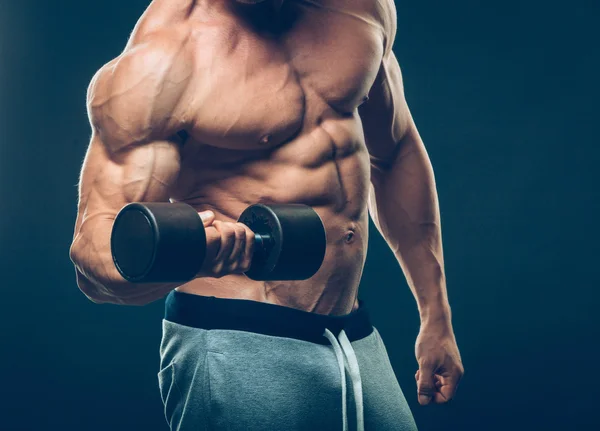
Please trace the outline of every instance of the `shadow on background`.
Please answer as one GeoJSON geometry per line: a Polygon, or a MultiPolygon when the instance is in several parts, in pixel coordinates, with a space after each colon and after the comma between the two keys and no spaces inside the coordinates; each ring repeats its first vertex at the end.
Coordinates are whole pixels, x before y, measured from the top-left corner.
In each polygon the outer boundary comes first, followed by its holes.
{"type": "MultiPolygon", "coordinates": [[[[597,172],[600,152],[597,131],[599,2],[509,1],[493,3],[461,0],[448,3],[427,1],[398,3],[398,32],[395,48],[404,72],[407,97],[435,167],[442,210],[447,275],[457,337],[467,371],[456,399],[448,405],[423,409],[416,404],[414,344],[418,329],[417,310],[395,259],[374,227],[360,296],[369,304],[421,430],[544,430],[589,429],[599,421],[592,413],[597,396],[595,372],[598,350],[598,211],[597,172]]],[[[163,301],[141,308],[92,304],[78,291],[68,253],[75,219],[78,175],[90,134],[85,111],[85,88],[96,69],[119,53],[147,0],[88,2],[68,0],[47,3],[0,1],[0,260],[4,304],[2,349],[3,390],[1,430],[166,430],[156,379],[163,301]]]]}

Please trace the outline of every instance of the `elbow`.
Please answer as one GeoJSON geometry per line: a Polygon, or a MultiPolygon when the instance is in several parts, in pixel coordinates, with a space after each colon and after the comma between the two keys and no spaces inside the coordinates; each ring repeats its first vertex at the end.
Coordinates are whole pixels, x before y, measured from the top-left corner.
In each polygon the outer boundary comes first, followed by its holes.
{"type": "Polygon", "coordinates": [[[76,273],[76,283],[80,291],[84,294],[87,299],[96,304],[119,304],[120,300],[116,297],[110,294],[111,290],[106,286],[99,283],[83,273],[76,263],[75,265],[76,273]]]}
{"type": "Polygon", "coordinates": [[[90,253],[86,251],[85,247],[79,246],[75,241],[70,249],[70,258],[74,265],[76,270],[76,280],[79,290],[92,302],[96,304],[107,304],[137,306],[144,306],[152,302],[156,299],[142,289],[121,277],[111,259],[109,263],[108,259],[90,260],[90,253]]]}
{"type": "Polygon", "coordinates": [[[80,291],[85,295],[87,299],[96,304],[110,303],[110,300],[106,296],[101,294],[99,288],[90,280],[77,269],[76,270],[76,283],[80,291]]]}
{"type": "Polygon", "coordinates": [[[120,285],[121,289],[117,286],[97,283],[87,277],[78,270],[76,272],[77,285],[79,289],[89,300],[95,304],[107,304],[133,306],[145,306],[152,302],[152,298],[146,295],[125,297],[116,293],[122,290],[123,286],[120,285]]]}
{"type": "Polygon", "coordinates": [[[144,306],[152,302],[149,298],[144,296],[140,297],[131,297],[127,298],[119,296],[112,292],[118,291],[118,289],[112,289],[107,286],[101,286],[95,283],[91,280],[83,275],[80,271],[77,271],[77,285],[79,289],[89,300],[95,304],[110,304],[117,305],[140,306],[144,306]]]}
{"type": "Polygon", "coordinates": [[[113,303],[118,303],[118,299],[110,294],[111,289],[106,286],[107,283],[101,283],[92,276],[93,271],[88,270],[90,265],[88,265],[86,260],[83,256],[84,252],[80,246],[78,246],[78,241],[74,241],[69,250],[69,257],[75,268],[76,272],[76,283],[80,291],[92,302],[96,304],[113,303]]]}

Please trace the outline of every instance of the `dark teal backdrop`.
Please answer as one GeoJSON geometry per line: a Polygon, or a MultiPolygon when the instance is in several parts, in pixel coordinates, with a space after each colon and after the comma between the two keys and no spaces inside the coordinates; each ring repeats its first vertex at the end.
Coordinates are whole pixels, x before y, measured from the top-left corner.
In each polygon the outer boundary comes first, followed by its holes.
{"type": "MultiPolygon", "coordinates": [[[[417,309],[392,254],[374,228],[360,296],[369,303],[388,348],[395,370],[422,430],[571,430],[598,427],[595,405],[598,398],[599,319],[598,233],[600,144],[597,136],[600,2],[594,0],[486,2],[467,0],[449,2],[422,0],[398,3],[398,32],[395,48],[404,72],[408,100],[435,167],[442,210],[447,275],[456,333],[467,371],[455,401],[445,406],[423,408],[416,405],[414,342],[418,329],[417,309]]],[[[96,69],[118,54],[147,0],[59,1],[0,0],[0,254],[2,309],[0,430],[166,430],[156,380],[162,301],[140,308],[92,304],[78,291],[68,253],[75,218],[78,175],[90,133],[85,110],[85,88],[96,69]]]]}

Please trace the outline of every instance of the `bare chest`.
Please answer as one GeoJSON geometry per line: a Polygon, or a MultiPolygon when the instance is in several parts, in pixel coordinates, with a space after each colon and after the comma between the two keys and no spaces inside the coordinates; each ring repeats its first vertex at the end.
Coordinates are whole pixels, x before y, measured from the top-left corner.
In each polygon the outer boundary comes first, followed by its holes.
{"type": "Polygon", "coordinates": [[[320,3],[297,0],[290,0],[277,9],[267,2],[257,5],[238,5],[227,15],[212,15],[197,11],[188,44],[191,66],[194,74],[186,102],[189,107],[191,138],[198,142],[229,149],[256,149],[276,146],[317,125],[327,117],[351,115],[365,99],[378,71],[383,51],[383,30],[370,10],[371,0],[357,0],[328,5],[325,0],[320,3]]]}

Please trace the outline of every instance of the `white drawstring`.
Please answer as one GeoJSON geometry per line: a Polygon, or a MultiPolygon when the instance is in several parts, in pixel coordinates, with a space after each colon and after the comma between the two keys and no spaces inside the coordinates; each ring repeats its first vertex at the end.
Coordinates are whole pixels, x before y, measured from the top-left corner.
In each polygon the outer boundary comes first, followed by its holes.
{"type": "Polygon", "coordinates": [[[343,426],[343,431],[348,431],[347,415],[346,394],[345,364],[344,366],[344,355],[340,345],[333,333],[326,328],[325,331],[324,336],[327,337],[332,345],[340,369],[342,386],[342,404],[343,426]]]}
{"type": "Polygon", "coordinates": [[[343,350],[347,356],[349,369],[353,387],[356,407],[357,423],[357,431],[364,431],[363,401],[362,382],[357,359],[353,348],[344,330],[342,330],[339,336],[339,339],[343,350]]]}
{"type": "Polygon", "coordinates": [[[357,423],[357,431],[364,431],[363,400],[362,389],[362,385],[357,358],[349,340],[344,330],[342,330],[339,336],[339,341],[327,327],[323,335],[329,340],[334,350],[340,369],[342,385],[342,403],[343,425],[343,431],[348,431],[346,396],[346,392],[345,363],[344,358],[346,358],[353,387],[356,407],[357,423]]]}

